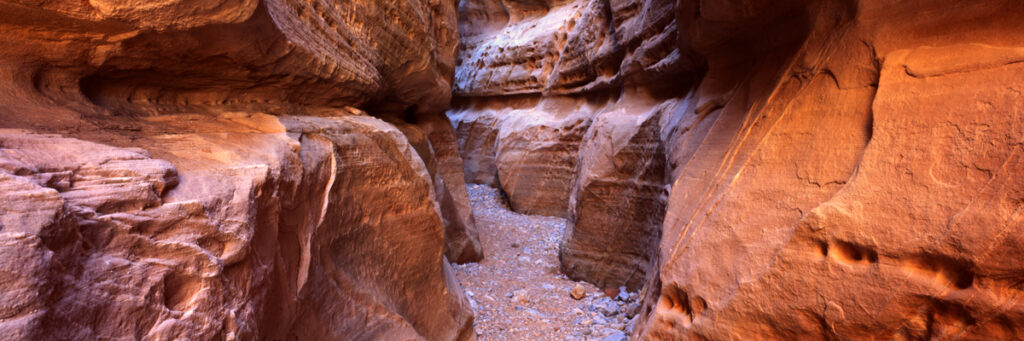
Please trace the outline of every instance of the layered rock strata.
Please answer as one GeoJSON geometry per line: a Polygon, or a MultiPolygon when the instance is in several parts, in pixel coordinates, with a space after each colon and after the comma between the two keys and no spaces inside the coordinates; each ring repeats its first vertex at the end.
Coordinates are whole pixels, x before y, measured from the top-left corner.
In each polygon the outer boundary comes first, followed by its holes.
{"type": "Polygon", "coordinates": [[[451,261],[458,263],[476,262],[483,259],[484,253],[480,243],[472,208],[468,206],[469,200],[466,187],[459,148],[453,127],[446,115],[438,113],[409,118],[412,123],[398,117],[390,117],[386,119],[402,131],[425,164],[432,177],[445,228],[446,256],[451,261]]]}
{"type": "Polygon", "coordinates": [[[526,101],[524,106],[494,107],[486,101],[481,101],[478,108],[454,109],[448,113],[457,125],[467,163],[467,177],[470,182],[497,183],[507,194],[513,210],[527,214],[566,217],[568,213],[568,203],[572,188],[572,180],[576,172],[580,145],[590,121],[594,107],[579,99],[563,98],[554,98],[541,101],[526,101]]]}
{"type": "Polygon", "coordinates": [[[453,166],[454,134],[438,117],[448,104],[457,42],[453,1],[359,1],[343,4],[326,1],[178,1],[146,2],[0,1],[0,103],[0,281],[3,285],[0,330],[13,339],[330,339],[473,340],[472,312],[448,265],[446,253],[462,261],[480,259],[464,189],[459,187],[460,169],[453,166]],[[365,112],[380,116],[411,111],[411,121],[423,120],[436,165],[430,170],[402,132],[365,112]]]}
{"type": "MultiPolygon", "coordinates": [[[[498,159],[502,122],[517,116],[493,108],[520,105],[524,97],[538,104],[552,98],[589,98],[592,103],[571,179],[570,229],[562,246],[563,270],[571,274],[591,257],[614,257],[627,248],[622,237],[643,235],[637,227],[618,235],[611,225],[595,228],[585,221],[596,212],[638,212],[628,207],[645,182],[591,194],[585,187],[595,171],[628,170],[633,176],[650,173],[640,163],[663,150],[667,183],[671,185],[660,241],[645,283],[646,303],[633,335],[641,339],[1019,339],[1022,319],[1016,274],[1024,268],[1017,255],[1022,221],[1018,163],[1022,149],[1020,70],[1024,9],[1018,2],[776,1],[586,1],[545,3],[525,11],[507,1],[463,1],[464,49],[455,75],[456,110],[451,113],[464,147],[471,181],[493,181],[506,187],[492,160],[498,159]],[[623,163],[614,151],[631,144],[602,138],[602,117],[624,102],[659,102],[657,132],[662,148],[643,148],[645,152],[623,163]],[[607,247],[586,257],[569,251],[585,243],[607,247]],[[617,198],[607,207],[598,198],[617,198]]],[[[651,133],[645,125],[651,105],[608,116],[617,117],[641,146],[651,133]]],[[[623,267],[579,276],[600,283],[623,267]]],[[[600,222],[641,221],[640,217],[619,220],[609,213],[600,222]]]]}
{"type": "Polygon", "coordinates": [[[624,286],[633,291],[640,289],[654,259],[661,232],[660,227],[665,210],[667,195],[665,153],[660,137],[659,122],[663,111],[671,106],[652,103],[626,103],[622,101],[613,106],[614,110],[600,112],[595,117],[584,139],[578,172],[570,199],[570,222],[560,248],[561,271],[571,278],[591,281],[600,288],[617,288],[624,286]]]}
{"type": "Polygon", "coordinates": [[[472,331],[468,305],[443,258],[443,228],[427,170],[399,131],[371,117],[316,118],[234,114],[212,119],[205,116],[162,116],[147,120],[149,124],[187,133],[159,134],[134,140],[136,148],[120,148],[81,140],[7,130],[0,138],[5,192],[3,223],[4,253],[18,262],[4,262],[7,291],[4,330],[28,339],[80,339],[137,337],[151,339],[273,338],[328,339],[349,338],[454,339],[472,331]],[[452,313],[436,314],[439,307],[452,313]]]}
{"type": "Polygon", "coordinates": [[[568,217],[571,223],[561,246],[562,269],[572,278],[586,280],[610,289],[625,285],[638,289],[652,261],[652,251],[658,242],[666,197],[664,149],[661,140],[662,101],[674,102],[670,89],[689,86],[682,72],[699,63],[676,48],[676,27],[672,1],[625,2],[581,1],[532,2],[485,0],[471,0],[460,2],[460,29],[463,43],[453,89],[458,98],[449,114],[457,128],[466,166],[466,181],[499,186],[508,196],[513,209],[519,212],[568,217]]]}
{"type": "Polygon", "coordinates": [[[1014,2],[938,3],[861,2],[684,4],[677,12],[684,41],[709,62],[706,74],[679,114],[669,148],[674,180],[663,231],[660,276],[650,282],[650,311],[637,335],[649,339],[724,339],[751,336],[770,338],[1019,339],[1021,311],[1011,278],[1024,266],[1011,251],[1021,246],[1012,235],[1023,226],[1018,211],[1019,186],[1003,181],[1020,172],[1013,166],[1020,152],[1021,98],[1014,77],[1019,77],[1022,7],[1014,2]]]}

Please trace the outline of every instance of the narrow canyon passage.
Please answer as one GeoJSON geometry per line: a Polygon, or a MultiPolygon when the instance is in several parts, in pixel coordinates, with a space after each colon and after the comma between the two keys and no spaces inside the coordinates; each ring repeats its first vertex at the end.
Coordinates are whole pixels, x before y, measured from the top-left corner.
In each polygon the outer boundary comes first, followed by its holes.
{"type": "Polygon", "coordinates": [[[479,340],[677,341],[799,340],[1024,340],[1024,1],[1018,0],[164,0],[0,0],[0,338],[16,340],[472,341],[479,340]]]}
{"type": "Polygon", "coordinates": [[[487,257],[480,262],[453,266],[459,280],[469,299],[476,318],[475,323],[478,340],[598,340],[619,341],[624,340],[633,327],[631,320],[639,311],[638,294],[624,290],[614,292],[611,297],[592,285],[567,279],[559,270],[558,245],[565,228],[565,219],[552,217],[519,214],[511,211],[499,190],[484,185],[470,184],[468,190],[482,244],[488,252],[487,257]]]}

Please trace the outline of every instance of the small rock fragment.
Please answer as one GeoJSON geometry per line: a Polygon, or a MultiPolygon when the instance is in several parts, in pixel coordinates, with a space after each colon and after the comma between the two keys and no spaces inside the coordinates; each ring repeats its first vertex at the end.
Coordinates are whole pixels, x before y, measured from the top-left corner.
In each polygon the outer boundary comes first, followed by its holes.
{"type": "Polygon", "coordinates": [[[598,306],[598,310],[604,315],[610,317],[615,315],[620,312],[619,306],[611,302],[603,302],[598,306]]]}
{"type": "Polygon", "coordinates": [[[625,313],[626,317],[631,318],[637,315],[641,307],[639,303],[634,302],[629,304],[625,310],[625,313]]]}
{"type": "Polygon", "coordinates": [[[582,299],[587,296],[586,295],[586,291],[584,287],[580,284],[577,283],[570,291],[569,293],[570,297],[576,300],[578,300],[582,299]]]}
{"type": "Polygon", "coordinates": [[[526,289],[520,289],[515,291],[514,292],[512,298],[514,302],[528,302],[528,293],[526,289]]]}
{"type": "Polygon", "coordinates": [[[618,288],[607,288],[603,289],[603,291],[606,296],[613,298],[618,296],[620,292],[618,288]]]}
{"type": "Polygon", "coordinates": [[[617,296],[615,296],[615,299],[619,301],[628,301],[630,298],[630,294],[627,292],[625,287],[619,287],[619,292],[617,296]]]}
{"type": "Polygon", "coordinates": [[[615,331],[603,338],[602,341],[627,341],[628,339],[626,335],[626,334],[621,331],[615,331]]]}

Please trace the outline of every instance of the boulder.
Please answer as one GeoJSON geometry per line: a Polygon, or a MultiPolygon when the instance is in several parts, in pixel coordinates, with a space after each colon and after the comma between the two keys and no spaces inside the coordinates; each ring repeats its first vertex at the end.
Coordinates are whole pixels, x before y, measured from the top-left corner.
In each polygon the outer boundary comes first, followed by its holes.
{"type": "Polygon", "coordinates": [[[1,311],[7,317],[0,328],[27,338],[58,339],[126,338],[182,339],[337,338],[373,339],[383,337],[457,339],[472,335],[472,313],[443,256],[443,228],[426,169],[396,128],[369,117],[324,118],[229,115],[214,119],[202,116],[153,118],[153,127],[186,126],[193,132],[137,139],[138,148],[122,148],[69,138],[6,130],[0,136],[4,199],[2,210],[3,265],[12,295],[1,311]],[[434,307],[445,307],[446,314],[437,314],[434,307]],[[408,208],[400,212],[389,209],[397,205],[408,208]],[[36,254],[29,263],[17,260],[36,254]]]}
{"type": "Polygon", "coordinates": [[[597,114],[583,139],[584,143],[579,153],[580,165],[569,203],[570,211],[568,222],[559,250],[561,269],[569,278],[588,281],[601,288],[617,288],[624,285],[633,292],[640,289],[650,268],[659,241],[667,196],[665,154],[659,132],[659,123],[663,106],[656,105],[645,110],[624,100],[597,114]]]}

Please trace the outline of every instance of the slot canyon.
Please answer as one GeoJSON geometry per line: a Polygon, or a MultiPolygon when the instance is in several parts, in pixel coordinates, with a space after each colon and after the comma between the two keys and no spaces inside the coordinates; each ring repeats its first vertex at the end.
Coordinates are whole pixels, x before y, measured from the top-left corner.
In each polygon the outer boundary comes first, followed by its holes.
{"type": "Polygon", "coordinates": [[[1024,340],[1024,2],[1017,0],[132,0],[0,0],[0,340],[1024,340]]]}

